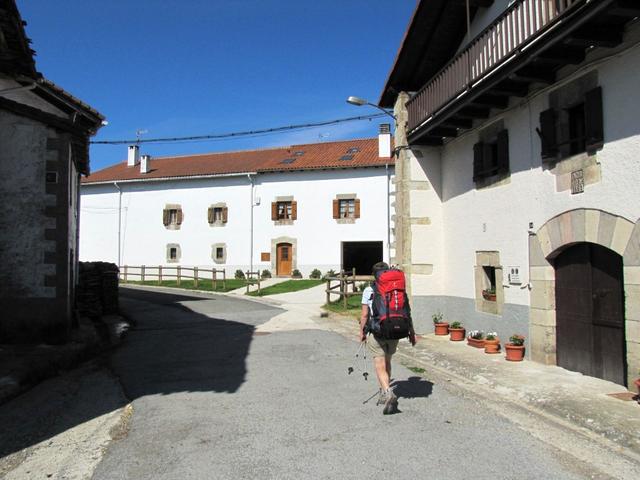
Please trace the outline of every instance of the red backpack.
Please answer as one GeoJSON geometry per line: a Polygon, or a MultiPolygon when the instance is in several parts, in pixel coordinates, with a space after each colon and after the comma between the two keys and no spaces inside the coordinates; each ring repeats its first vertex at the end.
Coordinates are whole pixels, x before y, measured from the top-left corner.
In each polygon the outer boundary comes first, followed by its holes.
{"type": "Polygon", "coordinates": [[[375,281],[373,285],[373,291],[372,306],[368,323],[368,331],[381,338],[388,339],[400,339],[410,336],[412,322],[410,309],[406,289],[405,274],[400,270],[394,268],[386,270],[381,270],[375,273],[375,281]]]}

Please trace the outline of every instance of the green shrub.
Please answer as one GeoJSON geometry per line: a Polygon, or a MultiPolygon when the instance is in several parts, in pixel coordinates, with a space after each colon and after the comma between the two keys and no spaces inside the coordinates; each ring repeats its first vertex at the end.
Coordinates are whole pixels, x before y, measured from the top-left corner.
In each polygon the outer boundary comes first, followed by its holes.
{"type": "Polygon", "coordinates": [[[261,273],[261,278],[263,279],[272,278],[272,274],[271,273],[268,269],[264,269],[261,273]]]}
{"type": "Polygon", "coordinates": [[[324,278],[334,277],[336,276],[336,272],[332,269],[325,273],[324,278]]]}
{"type": "Polygon", "coordinates": [[[322,275],[321,271],[318,269],[313,269],[309,276],[309,278],[314,279],[320,279],[322,275]]]}
{"type": "Polygon", "coordinates": [[[241,269],[236,269],[234,277],[237,279],[243,279],[245,278],[245,274],[244,273],[241,269]]]}
{"type": "Polygon", "coordinates": [[[298,269],[294,269],[292,273],[292,277],[295,278],[302,278],[302,274],[301,273],[298,269]]]}

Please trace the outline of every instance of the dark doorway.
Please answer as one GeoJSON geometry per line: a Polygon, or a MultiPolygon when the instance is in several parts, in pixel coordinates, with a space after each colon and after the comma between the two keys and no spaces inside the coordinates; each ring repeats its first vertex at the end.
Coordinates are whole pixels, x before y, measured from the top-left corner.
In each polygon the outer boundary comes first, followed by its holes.
{"type": "Polygon", "coordinates": [[[623,264],[621,255],[599,245],[587,243],[580,243],[565,250],[555,259],[556,281],[557,361],[559,366],[588,375],[608,380],[626,386],[626,358],[624,318],[623,264]]]}
{"type": "Polygon", "coordinates": [[[346,271],[351,271],[354,267],[357,275],[370,275],[374,264],[383,260],[383,242],[379,241],[370,241],[366,242],[342,242],[342,269],[346,271]]]}

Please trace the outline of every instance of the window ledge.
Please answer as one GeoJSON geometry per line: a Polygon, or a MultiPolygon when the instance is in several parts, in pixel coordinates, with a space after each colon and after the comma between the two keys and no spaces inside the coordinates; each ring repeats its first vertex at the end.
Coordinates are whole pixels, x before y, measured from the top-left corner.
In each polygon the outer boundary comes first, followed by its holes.
{"type": "Polygon", "coordinates": [[[182,225],[174,224],[168,224],[170,225],[165,225],[165,228],[168,230],[180,230],[181,226],[182,225]]]}
{"type": "Polygon", "coordinates": [[[292,225],[294,224],[294,220],[289,219],[285,219],[283,220],[275,220],[274,223],[275,226],[279,226],[292,225]]]}
{"type": "Polygon", "coordinates": [[[215,222],[209,224],[210,227],[222,227],[226,226],[226,222],[219,221],[215,221],[215,222]]]}
{"type": "Polygon", "coordinates": [[[336,219],[336,223],[339,224],[354,224],[356,223],[356,219],[354,218],[338,218],[340,219],[336,219]]]}

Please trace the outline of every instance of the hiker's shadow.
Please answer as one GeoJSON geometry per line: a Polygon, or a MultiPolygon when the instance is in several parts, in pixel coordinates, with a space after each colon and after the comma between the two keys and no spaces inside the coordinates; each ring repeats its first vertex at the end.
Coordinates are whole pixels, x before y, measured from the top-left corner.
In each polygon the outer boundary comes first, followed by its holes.
{"type": "Polygon", "coordinates": [[[399,398],[428,398],[432,393],[434,384],[421,377],[413,376],[405,380],[397,380],[393,382],[394,392],[399,398]]]}

